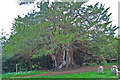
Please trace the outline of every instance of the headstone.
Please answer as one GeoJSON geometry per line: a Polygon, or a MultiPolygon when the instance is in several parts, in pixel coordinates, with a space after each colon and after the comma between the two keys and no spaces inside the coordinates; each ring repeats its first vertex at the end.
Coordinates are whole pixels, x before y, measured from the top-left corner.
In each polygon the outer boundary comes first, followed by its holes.
{"type": "Polygon", "coordinates": [[[120,71],[117,71],[116,74],[117,74],[117,78],[120,78],[120,71]]]}

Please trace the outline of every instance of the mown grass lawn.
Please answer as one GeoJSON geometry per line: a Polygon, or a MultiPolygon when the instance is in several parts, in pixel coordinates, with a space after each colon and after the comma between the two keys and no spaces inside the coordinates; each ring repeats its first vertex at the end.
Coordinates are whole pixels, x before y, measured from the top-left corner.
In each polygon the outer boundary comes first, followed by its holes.
{"type": "Polygon", "coordinates": [[[31,71],[19,72],[18,73],[14,72],[5,74],[2,74],[2,78],[5,78],[18,77],[31,75],[35,75],[45,73],[49,73],[51,71],[48,72],[42,71],[36,70],[38,71],[31,71]]]}
{"type": "MultiPolygon", "coordinates": [[[[98,74],[97,71],[89,72],[79,73],[71,74],[59,75],[47,76],[43,76],[29,77],[26,78],[117,78],[116,75],[117,74],[112,74],[110,73],[110,69],[107,70],[106,71],[105,69],[104,74],[98,74]]],[[[45,73],[50,73],[51,71],[46,72],[42,71],[30,71],[26,72],[22,72],[14,73],[16,72],[5,74],[2,75],[2,78],[12,78],[10,77],[14,78],[24,76],[33,75],[45,73]]]]}
{"type": "MultiPolygon", "coordinates": [[[[48,76],[44,76],[30,77],[28,78],[117,78],[116,75],[113,74],[113,75],[109,72],[112,70],[109,69],[107,70],[106,71],[105,69],[104,74],[98,74],[97,71],[90,72],[80,73],[72,74],[58,75],[48,76]]],[[[2,78],[9,78],[14,77],[12,78],[16,77],[27,76],[32,75],[36,75],[44,73],[49,73],[53,71],[43,71],[35,70],[37,71],[32,71],[18,72],[19,73],[14,72],[10,73],[2,74],[2,78]]],[[[113,63],[106,64],[106,66],[110,65],[114,65],[118,63],[115,63],[117,62],[113,63]]],[[[120,72],[120,67],[119,70],[120,72]]]]}
{"type": "Polygon", "coordinates": [[[47,76],[43,76],[31,77],[28,78],[117,78],[115,74],[111,74],[110,71],[111,73],[110,69],[107,70],[106,71],[105,69],[104,74],[98,74],[97,71],[89,72],[80,73],[72,74],[59,75],[47,76]]]}

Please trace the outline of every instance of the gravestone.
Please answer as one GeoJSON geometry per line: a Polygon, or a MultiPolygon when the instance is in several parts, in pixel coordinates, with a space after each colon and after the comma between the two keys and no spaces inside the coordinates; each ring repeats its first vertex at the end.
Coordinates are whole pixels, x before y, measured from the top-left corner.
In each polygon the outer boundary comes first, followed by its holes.
{"type": "Polygon", "coordinates": [[[117,71],[116,73],[118,78],[120,79],[120,71],[117,71]]]}

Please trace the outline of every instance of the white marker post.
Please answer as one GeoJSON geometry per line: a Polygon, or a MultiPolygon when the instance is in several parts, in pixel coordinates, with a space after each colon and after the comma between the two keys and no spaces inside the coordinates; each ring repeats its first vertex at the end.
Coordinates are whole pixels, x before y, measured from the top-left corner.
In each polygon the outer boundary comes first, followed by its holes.
{"type": "Polygon", "coordinates": [[[16,63],[16,73],[18,73],[18,67],[16,63]]]}

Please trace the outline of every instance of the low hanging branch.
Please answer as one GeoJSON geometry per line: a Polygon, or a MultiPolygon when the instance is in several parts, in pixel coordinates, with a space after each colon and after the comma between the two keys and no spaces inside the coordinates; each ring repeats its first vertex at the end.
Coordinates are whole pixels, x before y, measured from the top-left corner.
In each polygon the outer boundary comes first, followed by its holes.
{"type": "Polygon", "coordinates": [[[82,51],[84,49],[77,47],[76,48],[75,46],[74,51],[78,50],[83,52],[88,55],[94,57],[95,57],[100,60],[105,60],[101,57],[99,57],[96,55],[91,54],[86,51],[87,52],[82,51]]]}
{"type": "Polygon", "coordinates": [[[101,58],[95,55],[91,54],[86,51],[85,53],[90,56],[96,57],[97,58],[101,60],[103,60],[103,58],[101,58]]]}

